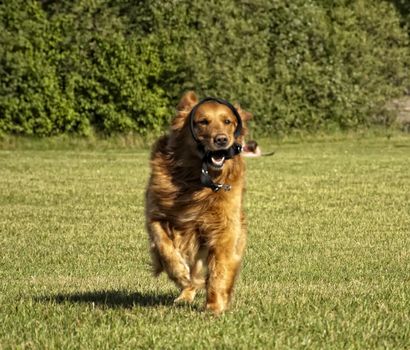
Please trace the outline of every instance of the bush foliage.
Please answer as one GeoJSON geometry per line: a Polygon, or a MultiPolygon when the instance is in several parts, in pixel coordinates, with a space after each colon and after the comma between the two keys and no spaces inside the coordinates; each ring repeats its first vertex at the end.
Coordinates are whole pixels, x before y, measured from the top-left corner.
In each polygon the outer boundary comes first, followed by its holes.
{"type": "Polygon", "coordinates": [[[44,136],[62,133],[89,134],[93,129],[107,133],[132,131],[141,134],[161,130],[166,125],[179,96],[187,89],[195,89],[201,96],[215,95],[239,102],[255,115],[254,130],[259,133],[286,133],[296,129],[350,128],[371,123],[390,97],[402,94],[407,86],[410,57],[407,32],[397,10],[399,2],[364,0],[296,0],[292,1],[202,0],[193,2],[186,0],[119,0],[115,1],[97,0],[5,0],[0,7],[0,132],[44,136]]]}

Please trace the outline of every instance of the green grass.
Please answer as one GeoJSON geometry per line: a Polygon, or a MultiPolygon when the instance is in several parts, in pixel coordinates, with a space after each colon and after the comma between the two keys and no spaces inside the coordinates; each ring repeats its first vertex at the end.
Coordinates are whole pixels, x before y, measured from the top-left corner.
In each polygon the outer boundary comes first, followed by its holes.
{"type": "Polygon", "coordinates": [[[148,151],[127,149],[41,149],[20,148],[0,151],[0,349],[19,348],[147,349],[212,348],[342,349],[410,348],[410,137],[394,136],[389,139],[380,137],[314,141],[299,143],[263,142],[264,150],[277,149],[275,156],[248,160],[246,207],[249,226],[249,242],[231,310],[218,319],[202,311],[204,295],[200,295],[193,306],[174,306],[172,302],[178,291],[165,277],[152,278],[148,266],[149,260],[143,213],[143,196],[148,174],[148,151]]]}

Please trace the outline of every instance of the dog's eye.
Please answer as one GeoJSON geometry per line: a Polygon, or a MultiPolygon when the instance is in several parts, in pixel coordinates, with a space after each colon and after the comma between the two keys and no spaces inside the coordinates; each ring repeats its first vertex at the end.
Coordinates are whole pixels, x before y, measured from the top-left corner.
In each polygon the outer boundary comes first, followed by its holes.
{"type": "Polygon", "coordinates": [[[198,122],[200,125],[208,125],[209,123],[209,121],[205,119],[203,119],[198,122]]]}
{"type": "Polygon", "coordinates": [[[227,125],[231,124],[231,120],[227,119],[223,122],[227,125]]]}

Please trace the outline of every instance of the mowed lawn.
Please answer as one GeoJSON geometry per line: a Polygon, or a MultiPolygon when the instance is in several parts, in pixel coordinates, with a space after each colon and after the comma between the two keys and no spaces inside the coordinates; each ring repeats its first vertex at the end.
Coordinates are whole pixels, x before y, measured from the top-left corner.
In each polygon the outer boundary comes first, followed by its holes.
{"type": "Polygon", "coordinates": [[[24,149],[0,151],[0,349],[18,348],[135,349],[207,349],[211,348],[256,349],[374,349],[378,348],[401,349],[410,348],[410,137],[396,136],[392,138],[347,139],[340,141],[289,143],[263,143],[264,150],[276,149],[275,156],[247,160],[247,189],[245,203],[249,232],[248,247],[230,311],[218,318],[203,312],[204,294],[200,294],[193,306],[175,306],[172,301],[177,295],[177,288],[163,276],[157,279],[151,276],[144,221],[144,193],[148,175],[148,150],[107,149],[37,150],[24,149]]]}

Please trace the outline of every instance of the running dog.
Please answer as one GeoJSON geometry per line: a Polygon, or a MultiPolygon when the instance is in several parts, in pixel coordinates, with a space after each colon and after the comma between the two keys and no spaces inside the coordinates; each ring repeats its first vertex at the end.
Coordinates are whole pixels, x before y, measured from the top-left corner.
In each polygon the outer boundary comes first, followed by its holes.
{"type": "Polygon", "coordinates": [[[169,133],[158,140],[153,147],[150,163],[151,173],[146,193],[146,223],[149,239],[154,274],[158,275],[164,270],[182,291],[175,302],[192,302],[198,289],[206,287],[206,309],[217,315],[228,309],[234,284],[244,253],[246,242],[246,229],[243,208],[244,179],[245,165],[240,153],[246,129],[246,123],[252,115],[239,107],[235,107],[225,100],[214,98],[206,98],[200,101],[194,92],[187,92],[178,103],[176,115],[172,121],[169,133]]]}

